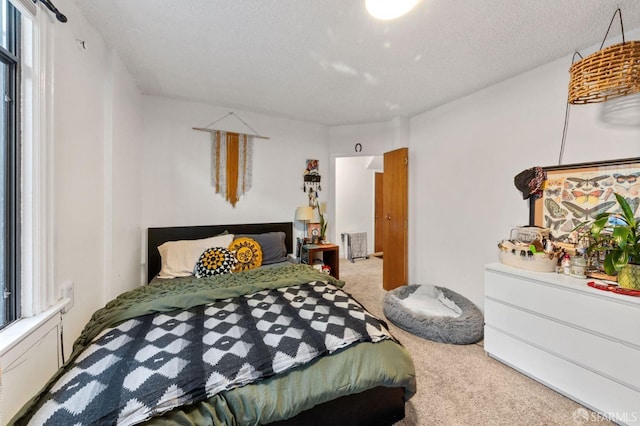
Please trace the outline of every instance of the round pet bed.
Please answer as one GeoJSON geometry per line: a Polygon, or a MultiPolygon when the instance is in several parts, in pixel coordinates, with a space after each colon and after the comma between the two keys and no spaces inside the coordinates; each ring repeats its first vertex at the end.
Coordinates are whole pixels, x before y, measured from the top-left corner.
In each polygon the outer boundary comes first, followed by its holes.
{"type": "Polygon", "coordinates": [[[386,294],[383,301],[383,313],[393,324],[415,335],[438,342],[456,344],[471,344],[480,341],[483,337],[483,329],[484,321],[482,313],[472,302],[459,294],[444,287],[430,286],[424,286],[433,289],[435,295],[439,291],[440,299],[446,305],[451,305],[456,312],[451,315],[431,315],[409,309],[403,301],[423,286],[417,285],[408,285],[394,289],[386,294]]]}

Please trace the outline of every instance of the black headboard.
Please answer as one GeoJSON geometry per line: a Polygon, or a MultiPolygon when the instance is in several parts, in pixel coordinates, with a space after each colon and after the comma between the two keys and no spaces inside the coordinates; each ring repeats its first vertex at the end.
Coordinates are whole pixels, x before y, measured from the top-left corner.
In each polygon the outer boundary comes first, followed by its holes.
{"type": "Polygon", "coordinates": [[[206,238],[221,234],[226,231],[233,234],[255,234],[280,231],[286,234],[285,240],[287,253],[293,253],[293,222],[281,222],[279,223],[239,224],[227,225],[195,226],[168,227],[148,228],[147,243],[147,281],[149,282],[160,272],[161,266],[161,258],[157,248],[166,241],[191,240],[206,238]]]}

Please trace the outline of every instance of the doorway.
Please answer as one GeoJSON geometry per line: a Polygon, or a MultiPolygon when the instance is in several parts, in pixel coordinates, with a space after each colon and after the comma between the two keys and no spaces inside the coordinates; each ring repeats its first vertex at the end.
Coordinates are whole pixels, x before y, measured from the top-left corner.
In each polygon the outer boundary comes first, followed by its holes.
{"type": "Polygon", "coordinates": [[[374,174],[376,170],[368,169],[369,165],[374,157],[368,156],[353,156],[351,157],[336,157],[335,162],[335,220],[332,225],[335,231],[336,239],[335,243],[340,245],[340,256],[345,259],[347,251],[345,244],[342,240],[343,233],[367,232],[367,254],[370,254],[374,246],[374,174]]]}
{"type": "Polygon", "coordinates": [[[383,157],[335,157],[335,213],[334,234],[339,241],[341,257],[346,257],[346,247],[341,237],[344,232],[367,232],[367,246],[368,254],[383,253],[383,263],[384,287],[388,290],[408,283],[408,224],[407,217],[408,195],[408,148],[403,148],[385,154],[385,160],[395,172],[390,174],[388,195],[387,208],[384,207],[384,187],[387,183],[383,171],[383,157]],[[392,256],[388,260],[384,249],[393,250],[392,256]]]}

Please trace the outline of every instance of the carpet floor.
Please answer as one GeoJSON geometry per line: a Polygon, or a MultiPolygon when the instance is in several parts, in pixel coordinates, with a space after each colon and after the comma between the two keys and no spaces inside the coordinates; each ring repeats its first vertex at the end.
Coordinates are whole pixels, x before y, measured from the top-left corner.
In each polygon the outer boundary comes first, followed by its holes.
{"type": "MultiPolygon", "coordinates": [[[[416,370],[418,392],[406,405],[406,417],[397,425],[575,425],[584,423],[586,415],[593,415],[577,403],[490,357],[484,351],[482,342],[470,345],[453,345],[434,342],[413,335],[395,326],[384,317],[382,310],[382,301],[385,291],[382,287],[382,259],[373,256],[366,260],[357,260],[353,263],[345,259],[340,260],[340,278],[346,282],[345,289],[359,301],[373,314],[387,321],[393,335],[405,346],[412,356],[416,370]]],[[[599,417],[598,425],[612,424],[599,417]]]]}

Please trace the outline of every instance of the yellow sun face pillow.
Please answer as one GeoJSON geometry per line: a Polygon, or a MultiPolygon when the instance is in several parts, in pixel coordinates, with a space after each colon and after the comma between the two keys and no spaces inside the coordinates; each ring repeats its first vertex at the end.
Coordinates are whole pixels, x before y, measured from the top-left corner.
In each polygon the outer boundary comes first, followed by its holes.
{"type": "Polygon", "coordinates": [[[246,237],[236,238],[230,245],[229,250],[235,253],[235,257],[237,261],[232,270],[232,272],[236,272],[248,270],[256,268],[262,265],[262,260],[263,256],[261,247],[254,239],[246,237]]]}

